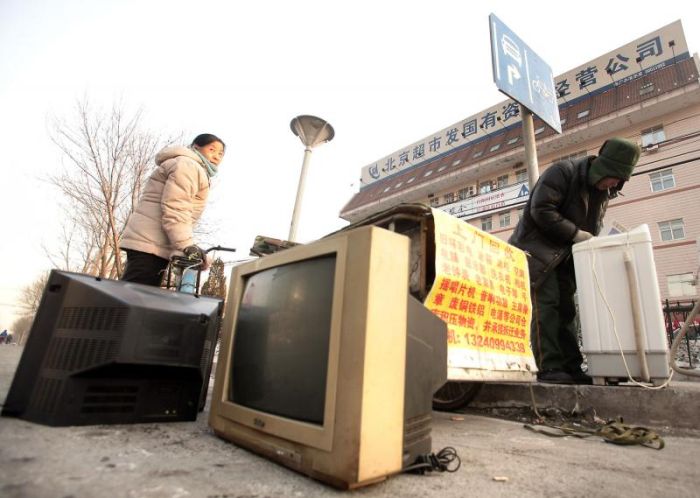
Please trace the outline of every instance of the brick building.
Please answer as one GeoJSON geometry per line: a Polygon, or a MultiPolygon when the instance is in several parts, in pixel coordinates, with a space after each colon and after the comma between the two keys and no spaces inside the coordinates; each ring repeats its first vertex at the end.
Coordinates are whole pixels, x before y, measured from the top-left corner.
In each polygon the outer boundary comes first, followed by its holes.
{"type": "MultiPolygon", "coordinates": [[[[561,158],[596,154],[603,142],[613,136],[622,136],[641,144],[643,152],[632,178],[625,186],[620,196],[610,202],[602,235],[645,224],[649,224],[662,299],[685,299],[699,297],[698,270],[700,263],[700,60],[688,51],[680,20],[670,24],[555,78],[563,134],[558,134],[536,118],[535,129],[540,172],[561,158]]],[[[503,239],[507,239],[516,225],[529,194],[519,108],[509,99],[397,151],[362,169],[362,188],[342,209],[340,216],[349,221],[355,221],[403,202],[421,202],[443,210],[503,239]]]]}

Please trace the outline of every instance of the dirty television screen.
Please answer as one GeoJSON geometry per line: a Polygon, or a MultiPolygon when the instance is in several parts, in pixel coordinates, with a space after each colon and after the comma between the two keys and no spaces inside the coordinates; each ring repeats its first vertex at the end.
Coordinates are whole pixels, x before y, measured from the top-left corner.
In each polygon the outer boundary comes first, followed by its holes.
{"type": "Polygon", "coordinates": [[[381,480],[413,463],[418,455],[431,452],[432,395],[446,380],[446,325],[408,293],[409,238],[377,227],[369,226],[341,232],[309,244],[298,246],[234,267],[231,276],[209,422],[217,435],[339,488],[354,488],[381,480]]]}

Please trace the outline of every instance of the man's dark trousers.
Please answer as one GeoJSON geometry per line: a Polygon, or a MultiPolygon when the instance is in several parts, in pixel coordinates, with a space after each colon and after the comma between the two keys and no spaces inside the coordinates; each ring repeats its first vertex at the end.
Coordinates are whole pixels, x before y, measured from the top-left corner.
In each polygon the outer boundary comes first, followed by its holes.
{"type": "Polygon", "coordinates": [[[533,317],[531,327],[531,342],[537,366],[540,371],[553,370],[563,370],[569,372],[576,372],[581,370],[581,364],[583,360],[577,341],[577,330],[575,325],[576,311],[574,296],[576,286],[573,259],[570,255],[567,260],[558,265],[546,278],[538,288],[532,292],[533,310],[533,317]]]}

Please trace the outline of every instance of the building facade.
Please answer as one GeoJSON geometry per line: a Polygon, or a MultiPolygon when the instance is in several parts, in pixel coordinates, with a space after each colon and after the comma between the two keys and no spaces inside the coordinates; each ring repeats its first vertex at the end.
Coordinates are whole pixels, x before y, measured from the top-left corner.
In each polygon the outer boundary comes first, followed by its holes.
{"type": "MultiPolygon", "coordinates": [[[[625,137],[640,144],[643,152],[631,180],[623,187],[622,195],[610,201],[602,235],[619,232],[643,224],[649,225],[662,299],[678,300],[695,299],[699,297],[698,273],[700,264],[700,59],[688,51],[680,20],[554,78],[563,132],[558,134],[535,118],[535,132],[540,172],[561,159],[596,155],[603,142],[613,136],[625,137]]],[[[421,202],[443,210],[505,240],[509,237],[518,221],[529,194],[518,104],[512,101],[504,101],[404,148],[362,169],[362,189],[342,209],[340,217],[353,222],[404,202],[421,202]]]]}

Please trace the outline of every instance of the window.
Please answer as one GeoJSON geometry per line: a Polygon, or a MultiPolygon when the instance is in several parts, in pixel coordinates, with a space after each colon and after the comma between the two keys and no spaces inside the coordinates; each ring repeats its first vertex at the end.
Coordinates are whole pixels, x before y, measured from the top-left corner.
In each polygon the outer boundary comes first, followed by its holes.
{"type": "Polygon", "coordinates": [[[681,239],[685,238],[684,229],[684,224],[682,219],[677,219],[673,220],[659,222],[658,224],[662,241],[667,241],[681,239]]]}
{"type": "Polygon", "coordinates": [[[455,194],[453,193],[449,193],[444,195],[444,203],[450,203],[455,202],[455,194]]]}
{"type": "Polygon", "coordinates": [[[501,145],[501,143],[493,145],[490,149],[490,151],[493,152],[499,149],[501,145]]]}
{"type": "Polygon", "coordinates": [[[653,82],[648,82],[643,84],[642,84],[639,91],[639,95],[645,95],[651,93],[653,93],[655,88],[653,82]]]}
{"type": "Polygon", "coordinates": [[[475,152],[472,157],[475,158],[476,158],[480,157],[483,153],[483,151],[477,151],[479,152],[475,152]]]}
{"type": "Polygon", "coordinates": [[[510,212],[505,212],[500,215],[499,222],[500,227],[503,228],[510,226],[511,220],[510,212]]]}
{"type": "Polygon", "coordinates": [[[507,144],[510,145],[517,143],[519,141],[520,137],[516,137],[518,136],[512,138],[507,141],[507,144]]]}
{"type": "Polygon", "coordinates": [[[430,200],[430,205],[431,207],[435,207],[439,206],[439,199],[436,197],[432,197],[430,200]]]}
{"type": "Polygon", "coordinates": [[[667,280],[669,296],[674,297],[694,296],[697,294],[696,289],[696,282],[693,273],[683,273],[685,274],[668,275],[667,280]]]}
{"type": "Polygon", "coordinates": [[[587,110],[580,111],[577,115],[578,118],[580,119],[586,117],[590,114],[590,109],[585,109],[587,110]]]}
{"type": "Polygon", "coordinates": [[[484,231],[490,231],[492,228],[492,216],[488,216],[481,219],[481,229],[484,231]]]}
{"type": "Polygon", "coordinates": [[[656,192],[668,189],[675,187],[675,179],[672,172],[672,169],[668,169],[657,172],[655,172],[649,175],[651,187],[651,192],[656,192]]]}
{"type": "Polygon", "coordinates": [[[456,166],[461,163],[461,159],[459,159],[455,160],[452,164],[452,166],[456,166]]]}
{"type": "Polygon", "coordinates": [[[536,135],[540,134],[541,133],[545,130],[545,127],[543,126],[538,128],[537,128],[534,133],[536,135]]]}
{"type": "Polygon", "coordinates": [[[437,171],[439,172],[444,171],[447,167],[447,165],[443,165],[439,167],[437,171]]]}
{"type": "Polygon", "coordinates": [[[650,128],[641,131],[642,139],[642,147],[646,147],[666,140],[665,133],[662,125],[657,125],[650,128]]]}
{"type": "Polygon", "coordinates": [[[460,200],[462,200],[474,195],[474,186],[468,186],[470,187],[463,188],[458,191],[458,196],[460,200]]]}
{"type": "Polygon", "coordinates": [[[396,189],[400,188],[403,184],[403,182],[400,182],[393,187],[396,189]]]}
{"type": "Polygon", "coordinates": [[[433,170],[428,170],[424,175],[424,177],[426,177],[430,176],[433,172],[433,170]]]}
{"type": "Polygon", "coordinates": [[[527,169],[520,169],[515,171],[516,179],[516,183],[518,183],[523,182],[528,180],[528,174],[527,169]]]}
{"type": "Polygon", "coordinates": [[[586,150],[582,150],[574,153],[559,157],[552,162],[554,163],[566,160],[573,160],[585,157],[587,156],[587,152],[586,150]]]}
{"type": "Polygon", "coordinates": [[[508,184],[508,175],[502,175],[497,178],[497,188],[501,188],[507,186],[508,184]]]}
{"type": "Polygon", "coordinates": [[[524,208],[520,208],[516,210],[518,211],[517,212],[518,220],[519,221],[523,218],[524,214],[524,208]]]}
{"type": "Polygon", "coordinates": [[[567,119],[568,118],[564,118],[560,120],[560,124],[563,126],[566,123],[567,119]]]}
{"type": "Polygon", "coordinates": [[[410,177],[412,178],[408,179],[406,183],[408,184],[409,183],[413,182],[415,179],[415,177],[410,177]]]}
{"type": "Polygon", "coordinates": [[[487,181],[479,184],[479,192],[480,194],[484,194],[489,192],[493,189],[493,185],[492,181],[487,181]]]}

